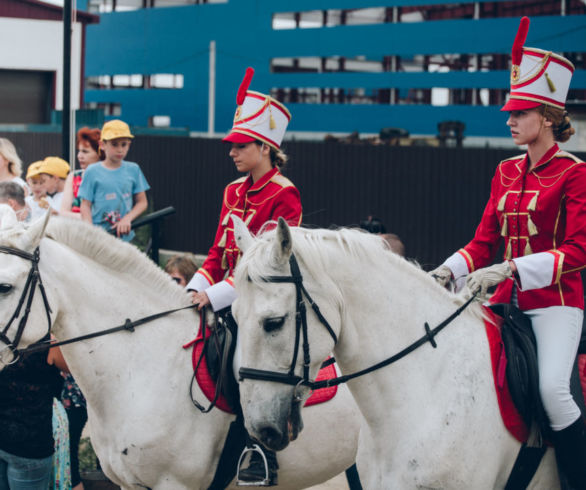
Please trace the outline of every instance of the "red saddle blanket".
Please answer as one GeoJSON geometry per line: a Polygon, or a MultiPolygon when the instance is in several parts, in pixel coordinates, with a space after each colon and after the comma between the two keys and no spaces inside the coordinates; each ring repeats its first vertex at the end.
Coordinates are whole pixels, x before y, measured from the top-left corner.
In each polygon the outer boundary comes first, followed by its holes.
{"type": "MultiPolygon", "coordinates": [[[[216,390],[216,384],[209,372],[205,357],[201,361],[199,367],[196,371],[195,369],[200,358],[203,354],[204,341],[201,329],[195,339],[182,347],[186,349],[192,347],[192,361],[196,379],[200,388],[210,403],[214,398],[216,390]]],[[[314,390],[304,405],[309,406],[325,402],[333,398],[337,392],[338,386],[334,386],[314,390]]],[[[324,379],[334,379],[337,375],[334,364],[321,368],[316,378],[317,382],[324,379]]],[[[216,407],[225,412],[229,413],[233,413],[226,399],[223,395],[220,394],[216,402],[216,407]]],[[[206,328],[206,337],[210,335],[210,330],[206,328]]],[[[233,368],[230,363],[230,369],[233,368]]]]}
{"type": "MultiPolygon", "coordinates": [[[[512,400],[509,390],[506,375],[506,358],[504,346],[501,336],[501,327],[503,319],[494,313],[490,309],[485,307],[485,312],[489,320],[485,320],[485,326],[490,350],[494,380],[498,400],[502,418],[505,425],[509,431],[515,438],[521,442],[526,442],[529,434],[528,428],[522,419],[512,400]]],[[[578,363],[583,393],[586,398],[586,355],[580,355],[578,359],[578,363]]]]}

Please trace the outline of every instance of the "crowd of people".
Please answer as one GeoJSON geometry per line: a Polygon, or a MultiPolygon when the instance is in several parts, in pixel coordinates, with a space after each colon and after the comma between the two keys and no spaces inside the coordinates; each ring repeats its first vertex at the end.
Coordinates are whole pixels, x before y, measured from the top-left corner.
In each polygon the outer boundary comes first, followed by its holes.
{"type": "MultiPolygon", "coordinates": [[[[557,142],[566,142],[574,132],[564,106],[574,66],[567,59],[549,52],[523,46],[529,21],[524,19],[514,45],[510,100],[501,110],[509,112],[508,124],[515,144],[527,146],[527,154],[501,162],[491,186],[491,196],[473,240],[431,273],[442,285],[460,288],[466,283],[472,292],[485,293],[488,287],[498,285],[492,300],[515,304],[529,316],[537,339],[541,397],[550,420],[561,465],[575,488],[586,488],[586,433],[583,419],[569,391],[569,376],[577,351],[582,326],[584,298],[579,271],[586,266],[586,168],[580,160],[559,148],[557,142]],[[505,245],[505,262],[490,266],[503,240],[505,245]]],[[[215,239],[202,266],[198,268],[190,255],[177,255],[167,262],[166,272],[191,294],[193,303],[229,315],[229,307],[237,296],[231,278],[239,257],[231,216],[240,217],[254,234],[280,216],[296,227],[302,223],[302,208],[299,190],[281,172],[288,158],[280,147],[291,116],[287,108],[271,96],[248,90],[254,71],[248,69],[236,96],[237,108],[232,129],[224,139],[229,145],[229,154],[242,177],[226,185],[215,239]]],[[[125,160],[134,136],[124,121],[108,121],[101,130],[82,128],[76,137],[80,169],[71,173],[69,163],[54,155],[28,165],[25,181],[21,179],[22,164],[11,141],[0,138],[0,202],[10,204],[21,221],[33,220],[47,212],[84,220],[112,231],[123,240],[133,240],[132,221],[146,210],[148,184],[139,166],[125,160]]],[[[21,488],[46,490],[55,467],[52,457],[55,443],[50,422],[53,412],[58,419],[59,405],[53,411],[53,398],[62,401],[67,414],[71,452],[71,487],[81,489],[76,450],[87,415],[84,398],[57,352],[46,356],[40,354],[25,358],[0,372],[0,391],[7,394],[0,402],[0,411],[13,417],[0,416],[0,490],[21,488]]],[[[278,464],[276,453],[262,447],[265,457],[254,451],[248,467],[240,470],[240,478],[250,483],[263,480],[267,460],[270,483],[277,484],[278,464]]],[[[371,216],[360,225],[365,231],[381,235],[396,254],[406,254],[399,236],[388,233],[381,221],[371,216]]]]}

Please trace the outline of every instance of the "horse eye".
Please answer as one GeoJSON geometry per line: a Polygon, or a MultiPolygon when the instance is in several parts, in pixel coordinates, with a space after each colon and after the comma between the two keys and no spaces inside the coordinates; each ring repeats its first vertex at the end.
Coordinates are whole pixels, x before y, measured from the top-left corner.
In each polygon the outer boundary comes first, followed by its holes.
{"type": "Polygon", "coordinates": [[[265,319],[263,323],[263,327],[266,332],[271,332],[276,330],[282,327],[284,323],[286,316],[281,316],[283,317],[269,318],[265,319]]]}
{"type": "Polygon", "coordinates": [[[0,294],[4,294],[9,292],[11,291],[13,286],[10,284],[9,284],[4,283],[0,284],[0,294]]]}

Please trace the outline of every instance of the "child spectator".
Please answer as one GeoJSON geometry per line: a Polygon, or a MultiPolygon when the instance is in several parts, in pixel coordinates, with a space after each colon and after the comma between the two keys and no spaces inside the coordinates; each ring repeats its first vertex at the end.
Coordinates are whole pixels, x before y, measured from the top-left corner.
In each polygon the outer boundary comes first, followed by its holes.
{"type": "Polygon", "coordinates": [[[64,160],[58,157],[52,156],[44,158],[41,167],[41,173],[45,175],[45,188],[46,192],[51,198],[51,205],[54,210],[59,212],[65,186],[65,180],[70,170],[70,165],[64,160]]]}
{"type": "Polygon", "coordinates": [[[100,226],[108,230],[115,230],[117,236],[126,241],[131,241],[135,234],[131,229],[132,221],[145,211],[148,205],[146,191],[150,188],[138,164],[124,160],[128,152],[133,138],[128,125],[120,120],[113,120],[104,124],[101,133],[100,147],[105,156],[104,160],[88,167],[84,175],[78,195],[81,199],[81,213],[82,219],[100,226]]]}
{"type": "Polygon", "coordinates": [[[180,286],[185,287],[192,278],[198,268],[194,260],[190,254],[178,254],[171,257],[167,262],[165,266],[165,270],[180,286]]]}
{"type": "Polygon", "coordinates": [[[51,207],[51,198],[46,194],[45,181],[46,176],[42,172],[43,161],[38,161],[29,165],[26,177],[31,194],[25,198],[25,200],[30,209],[30,219],[34,220],[44,215],[51,207]]]}
{"type": "Polygon", "coordinates": [[[0,182],[15,182],[25,190],[25,195],[28,195],[28,189],[24,180],[20,177],[22,173],[22,162],[18,155],[14,146],[11,141],[5,138],[0,138],[0,182]]]}
{"type": "Polygon", "coordinates": [[[60,215],[72,217],[80,219],[80,201],[78,194],[84,172],[88,166],[101,160],[102,153],[99,148],[100,140],[100,129],[96,128],[92,129],[83,126],[77,133],[77,157],[79,162],[80,168],[69,174],[66,180],[60,211],[60,215]]]}
{"type": "Polygon", "coordinates": [[[29,221],[30,217],[30,211],[25,201],[25,195],[23,187],[13,181],[11,182],[0,182],[0,204],[7,204],[14,210],[19,221],[29,221]]]}

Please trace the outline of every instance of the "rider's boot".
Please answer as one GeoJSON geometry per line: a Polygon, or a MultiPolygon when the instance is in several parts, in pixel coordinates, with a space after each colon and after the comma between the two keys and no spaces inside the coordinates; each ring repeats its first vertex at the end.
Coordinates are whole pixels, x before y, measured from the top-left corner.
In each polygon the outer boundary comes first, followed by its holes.
{"type": "Polygon", "coordinates": [[[581,416],[575,422],[565,429],[553,432],[555,448],[561,467],[573,489],[578,490],[586,490],[586,426],[581,416]]]}
{"type": "MultiPolygon", "coordinates": [[[[239,480],[245,482],[260,482],[264,480],[266,475],[266,470],[264,461],[262,455],[257,451],[252,451],[249,466],[239,472],[239,480]]],[[[278,475],[277,471],[279,467],[276,452],[270,450],[262,446],[258,446],[263,452],[267,461],[268,475],[268,486],[273,486],[278,484],[278,475]]]]}

